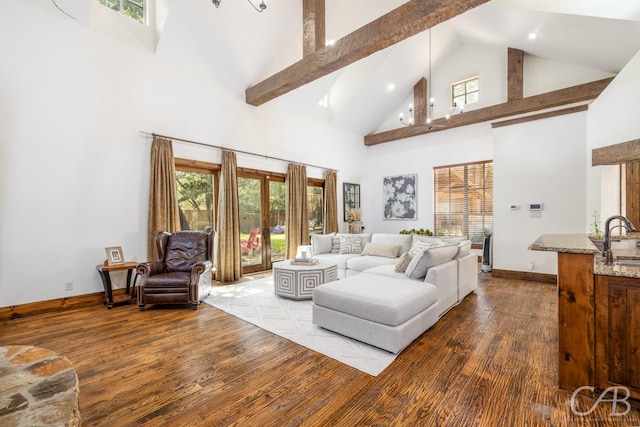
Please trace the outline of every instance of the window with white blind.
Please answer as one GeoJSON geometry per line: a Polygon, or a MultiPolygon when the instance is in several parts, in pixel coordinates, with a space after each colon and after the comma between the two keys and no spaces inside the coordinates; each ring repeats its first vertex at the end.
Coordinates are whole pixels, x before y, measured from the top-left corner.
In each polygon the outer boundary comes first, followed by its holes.
{"type": "Polygon", "coordinates": [[[468,236],[474,244],[481,244],[484,235],[493,232],[493,213],[492,209],[493,193],[493,161],[484,161],[473,163],[438,167],[434,167],[434,228],[437,236],[468,236]]]}

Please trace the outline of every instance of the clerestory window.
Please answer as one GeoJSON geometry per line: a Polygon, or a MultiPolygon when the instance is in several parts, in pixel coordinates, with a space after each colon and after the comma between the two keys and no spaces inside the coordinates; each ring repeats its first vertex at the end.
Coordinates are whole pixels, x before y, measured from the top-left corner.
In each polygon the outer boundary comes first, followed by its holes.
{"type": "Polygon", "coordinates": [[[469,104],[476,103],[479,101],[479,77],[475,77],[459,82],[451,84],[451,91],[452,107],[455,106],[462,107],[469,104]]]}
{"type": "Polygon", "coordinates": [[[102,4],[107,7],[115,11],[117,11],[141,23],[145,23],[145,0],[97,0],[102,4]]]}

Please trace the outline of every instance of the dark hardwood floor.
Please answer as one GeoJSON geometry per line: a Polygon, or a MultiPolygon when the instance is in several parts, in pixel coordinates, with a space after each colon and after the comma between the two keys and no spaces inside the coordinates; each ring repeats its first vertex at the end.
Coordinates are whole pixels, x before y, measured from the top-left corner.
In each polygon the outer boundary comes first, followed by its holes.
{"type": "MultiPolygon", "coordinates": [[[[479,288],[400,354],[394,363],[376,378],[265,331],[203,303],[199,309],[153,306],[141,313],[135,305],[116,306],[111,311],[101,306],[2,322],[0,326],[0,345],[21,344],[45,347],[64,355],[74,364],[80,380],[80,408],[85,426],[228,426],[493,426],[640,426],[640,412],[635,409],[623,416],[612,416],[612,403],[600,402],[593,413],[581,417],[571,411],[571,394],[557,389],[557,302],[555,285],[493,278],[482,272],[479,288]]],[[[596,401],[581,396],[578,409],[586,412],[596,401]]],[[[619,403],[617,413],[624,412],[619,403]]]]}

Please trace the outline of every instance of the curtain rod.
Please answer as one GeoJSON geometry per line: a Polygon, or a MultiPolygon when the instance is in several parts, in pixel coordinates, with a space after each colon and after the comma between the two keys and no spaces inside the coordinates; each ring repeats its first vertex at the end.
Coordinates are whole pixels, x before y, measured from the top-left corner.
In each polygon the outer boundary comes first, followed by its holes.
{"type": "Polygon", "coordinates": [[[148,135],[153,137],[157,136],[158,137],[174,140],[215,149],[232,151],[238,153],[259,157],[262,157],[266,159],[274,160],[283,162],[299,164],[305,166],[320,169],[332,171],[339,172],[338,170],[332,168],[328,168],[311,164],[293,161],[261,154],[240,150],[211,145],[196,141],[195,141],[158,134],[156,133],[151,133],[144,131],[140,131],[141,134],[148,135]]]}

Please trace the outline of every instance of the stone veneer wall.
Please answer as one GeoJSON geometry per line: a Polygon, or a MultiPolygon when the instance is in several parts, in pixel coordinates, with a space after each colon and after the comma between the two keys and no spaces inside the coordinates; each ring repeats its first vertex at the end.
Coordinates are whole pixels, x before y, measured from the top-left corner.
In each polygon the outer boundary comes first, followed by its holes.
{"type": "Polygon", "coordinates": [[[31,346],[9,345],[0,348],[0,404],[0,425],[15,426],[81,426],[81,420],[78,403],[79,384],[77,375],[70,361],[49,350],[31,346]]]}

